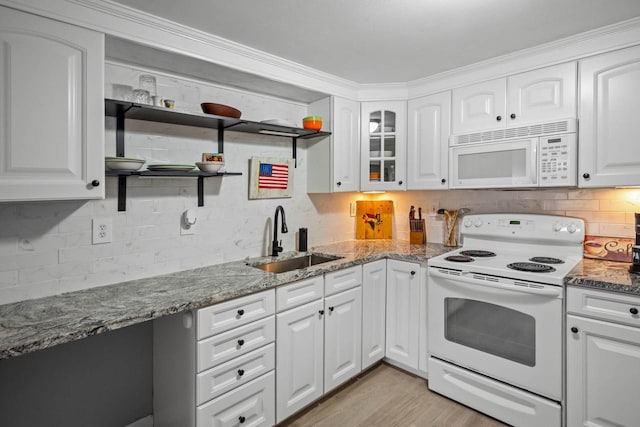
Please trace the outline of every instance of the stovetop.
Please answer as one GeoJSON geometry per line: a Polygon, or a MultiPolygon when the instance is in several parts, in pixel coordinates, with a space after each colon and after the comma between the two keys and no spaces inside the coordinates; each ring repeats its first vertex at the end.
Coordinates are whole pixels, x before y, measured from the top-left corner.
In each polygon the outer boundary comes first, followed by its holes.
{"type": "Polygon", "coordinates": [[[582,258],[582,243],[584,239],[584,224],[581,219],[548,215],[514,214],[481,214],[464,217],[461,230],[463,247],[428,260],[428,266],[464,271],[468,272],[562,286],[564,278],[582,258]]]}

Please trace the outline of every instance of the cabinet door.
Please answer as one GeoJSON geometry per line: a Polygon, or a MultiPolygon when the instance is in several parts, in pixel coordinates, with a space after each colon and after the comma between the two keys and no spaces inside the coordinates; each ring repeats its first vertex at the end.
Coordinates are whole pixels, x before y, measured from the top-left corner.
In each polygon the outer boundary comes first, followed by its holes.
{"type": "Polygon", "coordinates": [[[407,105],[405,101],[394,101],[392,102],[366,102],[361,104],[361,190],[365,191],[380,190],[406,190],[406,117],[407,105]]]}
{"type": "Polygon", "coordinates": [[[353,289],[325,298],[325,337],[324,360],[324,388],[325,394],[359,373],[362,366],[361,362],[362,292],[361,286],[353,289]]]}
{"type": "Polygon", "coordinates": [[[452,133],[457,134],[462,134],[472,132],[499,129],[505,127],[506,95],[506,82],[504,78],[501,78],[464,87],[452,90],[452,133]]]}
{"type": "Polygon", "coordinates": [[[104,105],[103,88],[104,38],[102,34],[71,25],[6,8],[0,6],[0,115],[0,201],[87,199],[104,198],[104,105]]]}
{"type": "Polygon", "coordinates": [[[447,189],[448,163],[448,150],[450,130],[451,92],[440,93],[408,101],[408,123],[407,174],[407,190],[436,189],[447,189]]]}
{"type": "Polygon", "coordinates": [[[419,347],[419,324],[420,266],[416,264],[393,260],[387,260],[387,298],[386,321],[386,357],[414,369],[418,369],[419,347]]]}
{"type": "Polygon", "coordinates": [[[593,57],[580,61],[580,84],[579,131],[580,139],[579,162],[579,187],[605,187],[635,185],[640,185],[640,152],[637,141],[640,134],[640,105],[637,100],[640,89],[640,45],[593,57]]]}
{"type": "Polygon", "coordinates": [[[507,126],[518,126],[535,123],[540,123],[576,117],[577,89],[577,81],[576,62],[571,62],[515,75],[508,77],[507,82],[508,97],[507,102],[508,109],[505,119],[507,126]]]}
{"type": "Polygon", "coordinates": [[[358,191],[360,187],[360,102],[337,97],[328,97],[309,104],[308,113],[314,115],[319,115],[325,118],[323,129],[332,132],[332,136],[325,138],[318,138],[308,142],[307,153],[309,161],[307,165],[307,192],[312,193],[324,193],[358,191]]]}
{"type": "Polygon", "coordinates": [[[314,302],[277,314],[276,369],[277,374],[276,385],[277,392],[276,413],[278,423],[323,395],[323,376],[324,302],[320,300],[314,302]]]}
{"type": "Polygon", "coordinates": [[[567,321],[567,425],[572,427],[577,426],[628,426],[637,425],[640,414],[638,409],[636,387],[640,382],[640,329],[627,326],[569,315],[567,321]],[[577,332],[572,332],[571,328],[577,328],[577,332]]]}
{"type": "Polygon", "coordinates": [[[333,180],[333,192],[349,192],[358,191],[360,186],[360,139],[359,135],[360,125],[360,102],[334,97],[333,100],[333,132],[332,136],[333,180]]]}
{"type": "Polygon", "coordinates": [[[385,356],[385,333],[386,287],[386,260],[381,260],[363,265],[363,276],[362,299],[363,303],[362,314],[362,368],[365,369],[381,359],[385,356]]]}

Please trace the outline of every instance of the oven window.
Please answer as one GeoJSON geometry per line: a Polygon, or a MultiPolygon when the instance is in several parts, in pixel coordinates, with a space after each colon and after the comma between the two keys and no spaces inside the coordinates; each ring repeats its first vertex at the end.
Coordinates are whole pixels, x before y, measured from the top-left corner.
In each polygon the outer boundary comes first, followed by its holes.
{"type": "Polygon", "coordinates": [[[529,366],[535,366],[535,318],[521,312],[498,305],[462,298],[445,298],[445,339],[487,353],[529,366]]]}

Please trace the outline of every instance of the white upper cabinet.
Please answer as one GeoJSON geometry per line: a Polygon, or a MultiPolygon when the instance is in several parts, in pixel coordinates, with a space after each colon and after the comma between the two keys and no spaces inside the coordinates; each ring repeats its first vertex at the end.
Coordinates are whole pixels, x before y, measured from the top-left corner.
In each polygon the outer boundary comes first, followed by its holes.
{"type": "Polygon", "coordinates": [[[328,142],[325,138],[310,142],[308,150],[308,157],[307,192],[312,193],[351,192],[358,191],[360,186],[360,102],[337,97],[330,97],[310,104],[308,110],[310,114],[323,116],[323,129],[332,132],[328,142]]]}
{"type": "Polygon", "coordinates": [[[369,191],[406,190],[406,127],[407,103],[403,101],[390,101],[388,102],[365,102],[361,104],[361,191],[369,191]]]}
{"type": "Polygon", "coordinates": [[[588,58],[580,62],[580,81],[579,136],[580,140],[578,186],[586,187],[640,186],[640,149],[638,149],[638,135],[640,135],[640,105],[637,98],[640,93],[640,45],[588,58]]]}
{"type": "Polygon", "coordinates": [[[104,65],[104,35],[71,25],[6,8],[0,8],[0,201],[83,199],[104,198],[104,99],[103,95],[104,65]]]}
{"type": "Polygon", "coordinates": [[[440,93],[410,100],[408,104],[408,133],[407,156],[407,190],[444,189],[448,188],[447,178],[448,174],[448,148],[451,124],[451,91],[440,93]]]}
{"type": "Polygon", "coordinates": [[[452,133],[457,134],[501,129],[576,117],[577,87],[576,62],[571,62],[535,70],[456,89],[453,90],[452,125],[452,133]]]}

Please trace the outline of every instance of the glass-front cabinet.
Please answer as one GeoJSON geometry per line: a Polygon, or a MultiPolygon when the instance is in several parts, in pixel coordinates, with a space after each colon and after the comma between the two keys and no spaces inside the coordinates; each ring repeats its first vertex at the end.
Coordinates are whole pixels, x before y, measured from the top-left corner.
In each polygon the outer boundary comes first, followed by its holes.
{"type": "Polygon", "coordinates": [[[361,191],[390,190],[406,190],[406,116],[407,106],[405,101],[393,101],[389,102],[362,102],[361,121],[362,125],[361,132],[361,191]]]}

